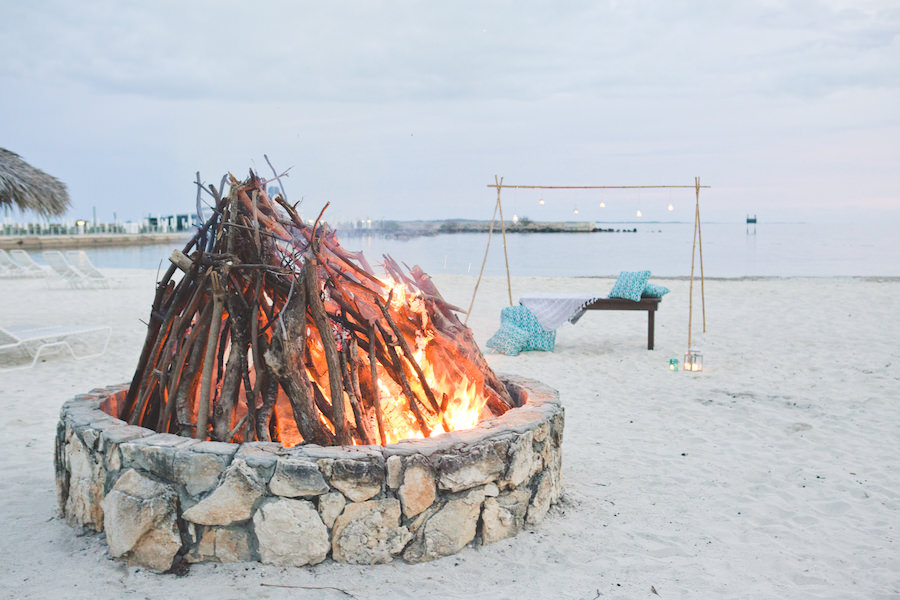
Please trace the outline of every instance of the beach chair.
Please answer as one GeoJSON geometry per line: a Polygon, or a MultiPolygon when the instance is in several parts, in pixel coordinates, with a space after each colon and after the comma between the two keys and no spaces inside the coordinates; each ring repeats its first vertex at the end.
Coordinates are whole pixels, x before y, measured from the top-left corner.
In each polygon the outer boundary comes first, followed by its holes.
{"type": "Polygon", "coordinates": [[[86,277],[69,263],[61,252],[53,250],[54,251],[43,251],[42,254],[44,259],[50,267],[53,273],[64,280],[71,287],[84,287],[86,281],[86,277]]]}
{"type": "Polygon", "coordinates": [[[14,249],[9,252],[13,260],[25,269],[35,277],[46,277],[48,274],[46,270],[32,258],[30,254],[24,250],[20,249],[14,249]]]}
{"type": "Polygon", "coordinates": [[[50,351],[68,351],[75,360],[82,360],[99,356],[106,352],[112,328],[105,326],[58,326],[36,325],[19,325],[15,326],[0,327],[0,371],[6,371],[33,367],[41,356],[50,351]],[[17,355],[31,361],[24,364],[15,364],[17,355]],[[6,366],[11,356],[15,366],[6,366]],[[99,351],[95,348],[99,346],[99,351]]]}
{"type": "Polygon", "coordinates": [[[89,258],[83,250],[72,250],[66,252],[66,256],[70,263],[79,271],[86,276],[99,287],[110,287],[110,279],[108,278],[92,264],[89,258]]]}
{"type": "Polygon", "coordinates": [[[22,278],[39,276],[14,260],[5,250],[0,249],[0,276],[8,278],[22,278]]]}
{"type": "Polygon", "coordinates": [[[100,277],[92,277],[84,273],[69,262],[60,251],[52,250],[42,252],[45,260],[55,274],[61,278],[71,287],[77,288],[92,287],[109,287],[109,281],[100,273],[100,277]]]}

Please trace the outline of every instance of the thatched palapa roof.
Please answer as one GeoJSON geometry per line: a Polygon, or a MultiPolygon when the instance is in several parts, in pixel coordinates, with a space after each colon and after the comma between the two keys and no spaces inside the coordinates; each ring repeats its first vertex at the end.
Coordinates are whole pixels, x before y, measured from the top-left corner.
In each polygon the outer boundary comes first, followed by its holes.
{"type": "Polygon", "coordinates": [[[22,211],[30,210],[44,216],[56,216],[64,214],[70,205],[70,199],[65,184],[54,177],[30,165],[14,152],[0,148],[0,206],[6,205],[18,207],[22,211]]]}

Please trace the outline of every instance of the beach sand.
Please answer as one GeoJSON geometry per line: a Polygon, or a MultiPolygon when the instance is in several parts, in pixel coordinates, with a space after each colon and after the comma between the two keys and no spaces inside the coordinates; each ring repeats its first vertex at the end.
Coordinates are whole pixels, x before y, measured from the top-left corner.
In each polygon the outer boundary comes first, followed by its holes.
{"type": "MultiPolygon", "coordinates": [[[[653,280],[672,289],[657,312],[656,351],[647,351],[645,312],[588,312],[579,323],[559,329],[555,353],[533,352],[514,357],[485,353],[497,372],[532,376],[559,390],[566,412],[561,499],[540,526],[519,536],[430,563],[357,566],[326,562],[311,568],[283,568],[253,563],[193,565],[186,576],[162,575],[109,559],[103,535],[76,531],[59,518],[53,470],[53,442],[60,405],[77,393],[130,380],[142,346],[156,271],[108,271],[121,281],[113,290],[72,290],[35,280],[0,280],[0,323],[107,324],[114,328],[108,352],[100,359],[81,362],[62,355],[49,357],[32,369],[0,373],[0,533],[0,598],[347,598],[391,600],[410,598],[900,598],[900,410],[900,356],[900,279],[818,278],[706,280],[706,334],[701,331],[699,281],[695,281],[694,344],[705,353],[703,373],[669,372],[669,358],[681,359],[687,343],[688,280],[653,280]]],[[[507,302],[506,280],[491,277],[482,283],[470,323],[481,346],[499,325],[499,312],[507,302]]],[[[512,295],[548,291],[606,294],[614,281],[588,278],[515,278],[512,295]]],[[[446,299],[466,308],[474,285],[474,276],[435,276],[446,299]]]]}

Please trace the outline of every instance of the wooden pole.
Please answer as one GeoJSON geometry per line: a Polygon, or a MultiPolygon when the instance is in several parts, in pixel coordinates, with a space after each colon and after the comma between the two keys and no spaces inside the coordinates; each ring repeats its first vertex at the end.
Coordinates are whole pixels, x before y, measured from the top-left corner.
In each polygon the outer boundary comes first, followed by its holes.
{"type": "Polygon", "coordinates": [[[465,319],[463,323],[467,324],[469,318],[474,305],[474,303],[478,288],[480,284],[488,255],[490,244],[498,209],[500,204],[499,193],[499,188],[498,190],[498,198],[495,204],[494,212],[489,229],[489,233],[483,260],[470,303],[465,319]]]}
{"type": "Polygon", "coordinates": [[[695,268],[695,262],[699,225],[699,196],[698,179],[695,177],[695,189],[697,189],[697,202],[695,206],[694,224],[692,248],[692,254],[690,278],[689,291],[689,310],[688,333],[688,350],[690,350],[692,343],[692,319],[693,311],[692,307],[693,295],[693,287],[695,268]]]}
{"type": "MultiPolygon", "coordinates": [[[[694,189],[697,185],[668,185],[616,186],[550,186],[528,185],[514,185],[508,184],[506,185],[500,184],[499,187],[505,188],[518,189],[586,189],[652,189],[685,188],[694,189]]],[[[498,187],[497,184],[488,184],[487,187],[498,187]]],[[[699,186],[704,188],[708,188],[712,186],[699,186]]]]}
{"type": "Polygon", "coordinates": [[[502,210],[501,196],[502,182],[502,177],[498,180],[495,174],[495,181],[497,185],[497,205],[499,212],[501,226],[507,281],[508,286],[509,306],[513,305],[511,290],[511,282],[505,232],[505,223],[502,210]]]}
{"type": "Polygon", "coordinates": [[[696,192],[696,222],[698,241],[698,246],[700,262],[701,288],[701,299],[703,323],[703,332],[706,333],[705,304],[705,294],[702,244],[702,231],[700,214],[699,199],[701,185],[700,184],[700,178],[699,176],[695,178],[696,192]]]}

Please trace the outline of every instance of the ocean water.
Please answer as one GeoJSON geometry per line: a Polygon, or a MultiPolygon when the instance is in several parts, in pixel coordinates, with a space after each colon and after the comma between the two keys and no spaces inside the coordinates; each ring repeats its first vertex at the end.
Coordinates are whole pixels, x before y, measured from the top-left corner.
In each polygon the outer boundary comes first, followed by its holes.
{"type": "MultiPolygon", "coordinates": [[[[802,276],[900,276],[900,233],[890,222],[817,224],[809,223],[760,223],[756,227],[742,223],[710,223],[702,225],[700,243],[694,246],[693,223],[642,223],[607,223],[600,226],[624,230],[617,232],[541,234],[506,234],[506,248],[511,274],[522,276],[613,276],[622,270],[651,270],[656,277],[680,277],[690,275],[693,253],[695,274],[700,272],[700,244],[705,277],[802,276]]],[[[362,250],[372,265],[380,262],[382,254],[388,254],[400,262],[419,265],[428,273],[479,273],[489,237],[485,234],[446,234],[399,239],[376,236],[342,235],[340,239],[343,246],[351,250],[362,250]]],[[[174,245],[117,248],[86,249],[90,259],[100,268],[165,268],[174,245]]],[[[503,239],[497,230],[491,240],[484,272],[489,275],[505,274],[503,239]]]]}

